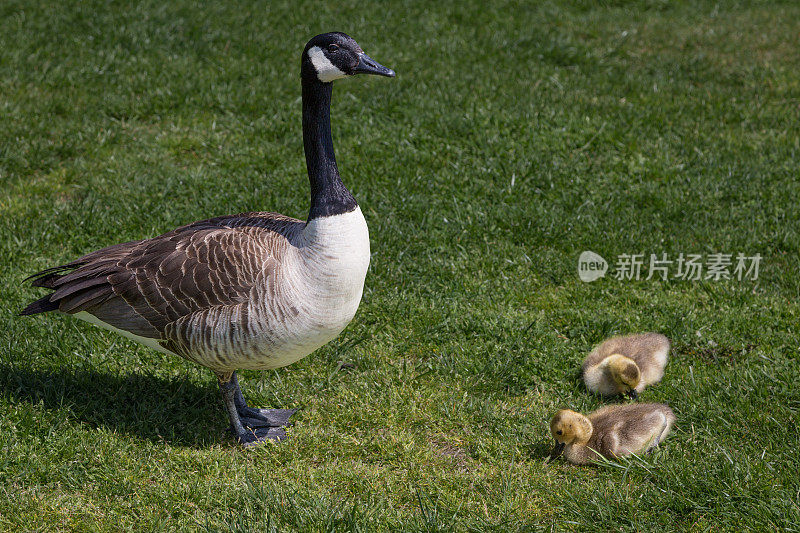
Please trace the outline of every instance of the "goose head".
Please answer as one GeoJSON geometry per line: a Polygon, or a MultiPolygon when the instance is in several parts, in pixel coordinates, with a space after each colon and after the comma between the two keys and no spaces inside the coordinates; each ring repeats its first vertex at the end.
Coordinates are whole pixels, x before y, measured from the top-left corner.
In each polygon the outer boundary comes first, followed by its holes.
{"type": "Polygon", "coordinates": [[[323,83],[328,83],[347,76],[358,74],[370,74],[391,77],[396,76],[393,70],[381,65],[364,53],[356,41],[346,34],[341,32],[332,32],[318,35],[312,38],[307,44],[303,52],[302,67],[302,75],[304,79],[316,79],[323,83]]]}
{"type": "Polygon", "coordinates": [[[638,395],[636,389],[640,382],[641,378],[641,373],[639,368],[633,360],[620,354],[613,354],[609,356],[608,365],[609,372],[611,377],[621,393],[629,395],[632,399],[636,399],[638,395]]]}
{"type": "Polygon", "coordinates": [[[562,453],[566,445],[576,444],[581,445],[585,445],[589,440],[592,434],[593,428],[591,422],[586,416],[571,410],[565,409],[558,411],[551,420],[550,425],[551,433],[556,442],[556,444],[551,454],[551,458],[556,458],[562,453]]]}

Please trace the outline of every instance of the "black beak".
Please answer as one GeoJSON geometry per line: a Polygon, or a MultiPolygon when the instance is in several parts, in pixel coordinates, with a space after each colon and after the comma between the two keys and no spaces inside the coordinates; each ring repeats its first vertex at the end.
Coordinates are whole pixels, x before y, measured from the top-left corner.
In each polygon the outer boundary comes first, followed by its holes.
{"type": "Polygon", "coordinates": [[[352,74],[370,74],[391,77],[395,77],[395,73],[393,70],[381,65],[367,55],[363,53],[359,55],[359,61],[352,74]]]}
{"type": "Polygon", "coordinates": [[[636,400],[638,397],[638,393],[633,389],[632,389],[628,391],[628,395],[631,399],[636,400]]]}
{"type": "Polygon", "coordinates": [[[561,442],[556,442],[556,444],[552,451],[550,455],[550,460],[553,460],[559,457],[562,453],[565,447],[565,443],[561,442]]]}

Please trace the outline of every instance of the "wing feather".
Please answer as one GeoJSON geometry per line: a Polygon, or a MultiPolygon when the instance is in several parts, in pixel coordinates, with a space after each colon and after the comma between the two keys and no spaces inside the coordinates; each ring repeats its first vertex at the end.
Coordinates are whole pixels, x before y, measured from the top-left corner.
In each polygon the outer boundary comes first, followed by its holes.
{"type": "Polygon", "coordinates": [[[298,233],[305,224],[301,221],[273,213],[246,213],[197,222],[152,239],[123,243],[98,250],[64,265],[44,270],[28,278],[33,285],[53,289],[54,293],[26,307],[27,314],[57,309],[66,313],[89,312],[102,321],[133,334],[172,343],[178,353],[186,354],[194,348],[210,349],[214,342],[223,342],[225,320],[246,315],[243,310],[256,285],[275,274],[275,264],[285,252],[290,238],[298,233]]]}

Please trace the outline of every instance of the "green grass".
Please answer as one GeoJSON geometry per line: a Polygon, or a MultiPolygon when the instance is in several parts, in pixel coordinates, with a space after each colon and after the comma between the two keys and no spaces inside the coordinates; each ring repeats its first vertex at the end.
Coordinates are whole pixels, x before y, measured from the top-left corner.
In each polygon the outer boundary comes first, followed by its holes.
{"type": "Polygon", "coordinates": [[[800,4],[767,1],[671,2],[664,0],[530,3],[467,1],[452,6],[400,0],[365,6],[362,2],[255,2],[40,3],[9,0],[0,4],[0,321],[0,527],[9,530],[482,530],[678,530],[800,529],[800,376],[798,330],[800,315],[800,54],[800,4]],[[341,337],[298,364],[271,373],[243,372],[244,393],[255,406],[301,407],[287,443],[246,451],[233,444],[212,373],[63,316],[20,318],[15,313],[40,292],[21,285],[24,276],[108,244],[155,235],[196,219],[250,210],[270,210],[305,218],[308,198],[300,129],[299,54],[308,37],[327,30],[346,30],[377,60],[399,72],[395,80],[359,78],[336,83],[332,124],[341,172],[369,219],[373,256],[361,309],[341,337]],[[648,330],[664,332],[674,343],[664,382],[645,391],[640,401],[667,401],[679,416],[676,430],[655,455],[587,469],[543,461],[551,444],[546,422],[558,407],[590,412],[604,403],[586,394],[577,371],[587,350],[609,335],[648,330]],[[579,281],[575,263],[584,249],[612,260],[623,253],[760,253],[764,258],[758,281],[579,281]]]}

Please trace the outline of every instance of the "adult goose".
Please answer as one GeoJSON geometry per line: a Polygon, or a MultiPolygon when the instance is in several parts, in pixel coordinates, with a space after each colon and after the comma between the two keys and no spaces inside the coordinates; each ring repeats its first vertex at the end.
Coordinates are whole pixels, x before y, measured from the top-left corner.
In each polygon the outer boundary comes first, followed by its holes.
{"type": "Polygon", "coordinates": [[[295,410],[249,408],[236,380],[236,369],[275,369],[299,360],[336,337],[353,318],[360,301],[370,257],[368,228],[357,202],[341,180],[336,165],[330,127],[332,81],[360,73],[394,77],[394,72],[371,59],[348,34],[337,32],[314,36],[306,45],[301,59],[303,139],[311,193],[310,211],[306,222],[275,213],[254,212],[218,217],[184,226],[155,238],[119,244],[98,250],[64,265],[46,269],[29,277],[33,285],[54,291],[24,308],[22,316],[58,310],[121,334],[164,353],[175,354],[211,369],[216,374],[233,431],[241,444],[249,445],[286,436],[283,427],[295,410]]]}

